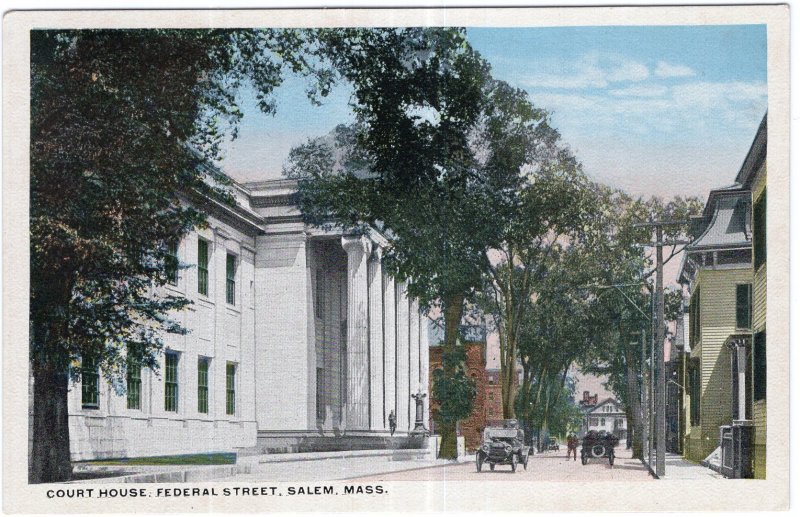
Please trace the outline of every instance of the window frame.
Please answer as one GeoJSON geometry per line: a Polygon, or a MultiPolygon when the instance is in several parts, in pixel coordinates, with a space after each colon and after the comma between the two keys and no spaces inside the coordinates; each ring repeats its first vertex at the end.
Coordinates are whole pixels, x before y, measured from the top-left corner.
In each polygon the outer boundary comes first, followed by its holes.
{"type": "Polygon", "coordinates": [[[229,305],[236,306],[236,276],[238,268],[238,258],[235,254],[228,252],[226,255],[226,301],[229,305]]]}
{"type": "Polygon", "coordinates": [[[209,295],[209,276],[210,250],[209,241],[202,238],[198,238],[197,270],[198,274],[197,279],[198,282],[197,289],[198,294],[208,297],[209,295]]]}
{"type": "Polygon", "coordinates": [[[210,358],[202,356],[198,356],[197,371],[197,412],[201,414],[209,414],[209,384],[210,358]]]}
{"type": "Polygon", "coordinates": [[[236,382],[237,364],[232,362],[226,362],[226,415],[231,416],[236,416],[236,382]]]}
{"type": "Polygon", "coordinates": [[[142,381],[141,376],[142,368],[140,364],[135,364],[131,361],[127,361],[126,370],[126,408],[129,410],[141,410],[141,393],[142,381]]]}
{"type": "Polygon", "coordinates": [[[167,248],[165,256],[165,271],[167,279],[167,283],[172,286],[178,286],[179,280],[179,242],[178,239],[167,242],[167,248]]]}
{"type": "Polygon", "coordinates": [[[752,328],[752,283],[737,283],[736,286],[735,302],[736,306],[735,310],[736,324],[736,328],[742,330],[748,330],[752,328]],[[740,306],[740,291],[745,291],[746,300],[743,302],[744,306],[740,306]],[[745,321],[740,321],[740,316],[742,311],[746,311],[745,321]],[[745,323],[745,325],[741,325],[741,323],[745,323]]]}
{"type": "Polygon", "coordinates": [[[81,358],[81,405],[82,409],[90,409],[94,410],[99,409],[99,398],[100,391],[99,366],[93,356],[87,354],[81,358]],[[93,396],[93,401],[87,399],[88,394],[93,396]],[[90,393],[90,386],[95,387],[90,393]]]}
{"type": "Polygon", "coordinates": [[[164,367],[164,412],[178,413],[180,406],[179,402],[180,386],[179,379],[180,355],[176,352],[165,352],[164,367]],[[174,364],[170,365],[171,360],[174,360],[174,364]]]}

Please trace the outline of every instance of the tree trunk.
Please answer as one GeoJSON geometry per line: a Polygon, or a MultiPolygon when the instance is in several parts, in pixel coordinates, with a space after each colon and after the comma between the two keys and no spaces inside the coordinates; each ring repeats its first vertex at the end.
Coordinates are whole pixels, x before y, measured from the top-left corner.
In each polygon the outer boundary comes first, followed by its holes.
{"type": "Polygon", "coordinates": [[[50,365],[32,366],[33,382],[33,411],[32,448],[29,460],[29,483],[63,482],[71,479],[72,469],[70,454],[67,395],[69,380],[66,368],[61,368],[50,365]]]}
{"type": "MultiPolygon", "coordinates": [[[[455,351],[458,344],[459,329],[463,313],[463,309],[464,295],[454,295],[444,301],[445,340],[442,352],[443,361],[443,368],[445,377],[452,378],[455,373],[454,369],[443,359],[446,355],[455,351]]],[[[458,455],[457,442],[457,423],[452,423],[440,422],[439,427],[442,441],[439,451],[439,459],[457,459],[458,455]]]]}
{"type": "Polygon", "coordinates": [[[633,458],[642,459],[641,436],[643,431],[640,406],[639,393],[637,379],[637,373],[632,352],[629,346],[625,346],[626,356],[626,386],[628,403],[626,405],[626,419],[632,424],[629,428],[628,444],[632,451],[633,458]]]}

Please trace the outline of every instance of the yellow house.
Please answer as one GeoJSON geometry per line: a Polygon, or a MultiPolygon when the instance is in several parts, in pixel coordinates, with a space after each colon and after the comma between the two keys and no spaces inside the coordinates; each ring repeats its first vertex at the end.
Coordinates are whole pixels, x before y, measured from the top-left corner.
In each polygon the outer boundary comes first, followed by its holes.
{"type": "Polygon", "coordinates": [[[681,273],[681,281],[689,288],[689,348],[686,360],[686,420],[684,453],[687,458],[696,461],[714,461],[710,457],[719,446],[721,426],[730,425],[734,415],[733,380],[729,337],[750,330],[750,292],[752,280],[750,214],[750,194],[738,184],[728,187],[712,190],[702,216],[693,221],[691,232],[696,237],[687,247],[681,273]]]}
{"type": "Polygon", "coordinates": [[[679,279],[689,293],[689,333],[683,371],[684,401],[683,451],[687,458],[715,469],[730,477],[764,477],[766,420],[765,323],[765,181],[766,121],[765,117],[733,185],[711,191],[702,215],[694,220],[691,230],[693,241],[687,246],[679,279]]]}
{"type": "Polygon", "coordinates": [[[753,427],[752,460],[754,477],[758,479],[766,479],[766,355],[768,349],[766,327],[766,251],[767,247],[766,229],[767,176],[766,159],[767,137],[767,117],[765,113],[750,150],[735,181],[750,191],[752,203],[753,280],[752,297],[752,342],[751,360],[752,374],[752,423],[753,427]]]}

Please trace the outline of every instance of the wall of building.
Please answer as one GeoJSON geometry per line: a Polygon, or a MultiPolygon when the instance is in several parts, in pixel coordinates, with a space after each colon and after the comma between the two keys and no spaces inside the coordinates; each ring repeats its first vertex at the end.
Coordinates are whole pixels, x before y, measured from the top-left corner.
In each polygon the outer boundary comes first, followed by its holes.
{"type": "MultiPolygon", "coordinates": [[[[766,479],[766,445],[767,423],[767,406],[766,401],[754,401],[753,406],[754,443],[753,458],[754,478],[761,479],[766,479]]],[[[765,262],[754,274],[753,283],[753,333],[765,330],[766,326],[767,292],[767,270],[765,262]]],[[[763,163],[757,174],[752,189],[752,199],[754,203],[759,198],[766,188],[766,163],[763,163]]],[[[771,343],[769,334],[767,334],[767,358],[770,354],[771,343]]]]}
{"type": "Polygon", "coordinates": [[[701,324],[700,343],[695,345],[691,352],[691,357],[700,359],[701,398],[700,407],[700,426],[690,426],[686,447],[686,454],[689,459],[700,461],[714,451],[718,444],[720,425],[730,425],[732,399],[731,389],[730,352],[724,347],[724,343],[729,336],[736,331],[736,284],[752,282],[752,271],[749,267],[717,269],[705,268],[698,273],[695,288],[700,288],[700,318],[701,324]]]}
{"type": "Polygon", "coordinates": [[[210,216],[209,227],[187,235],[179,245],[178,254],[180,262],[190,267],[179,271],[177,286],[164,286],[164,292],[187,297],[194,303],[173,317],[190,331],[187,335],[164,335],[165,350],[178,354],[178,411],[165,411],[164,356],[158,357],[161,368],[157,374],[143,367],[141,374],[141,409],[127,409],[127,395],[117,393],[109,383],[100,381],[98,408],[84,408],[81,399],[81,382],[74,384],[68,395],[71,450],[73,460],[159,455],[230,450],[254,445],[256,437],[254,378],[255,339],[254,334],[255,307],[254,302],[255,259],[253,238],[210,216]],[[208,297],[198,293],[197,254],[199,237],[209,242],[209,266],[208,297]],[[198,412],[198,360],[201,356],[209,360],[208,414],[198,412]],[[229,252],[237,257],[235,305],[226,302],[226,257],[229,252]],[[235,365],[235,415],[226,415],[226,366],[229,362],[235,365]]]}

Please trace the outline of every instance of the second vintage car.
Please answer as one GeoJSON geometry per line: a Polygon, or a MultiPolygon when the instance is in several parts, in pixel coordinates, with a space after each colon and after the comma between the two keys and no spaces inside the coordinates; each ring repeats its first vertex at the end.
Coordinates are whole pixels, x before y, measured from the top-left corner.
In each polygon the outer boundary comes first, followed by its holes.
{"type": "Polygon", "coordinates": [[[488,427],[484,430],[482,443],[476,454],[476,463],[477,471],[481,472],[484,463],[488,463],[491,471],[498,465],[510,465],[513,472],[515,472],[518,464],[522,464],[525,469],[527,469],[529,454],[529,447],[524,444],[524,431],[519,429],[515,420],[509,420],[501,426],[488,427]]]}

